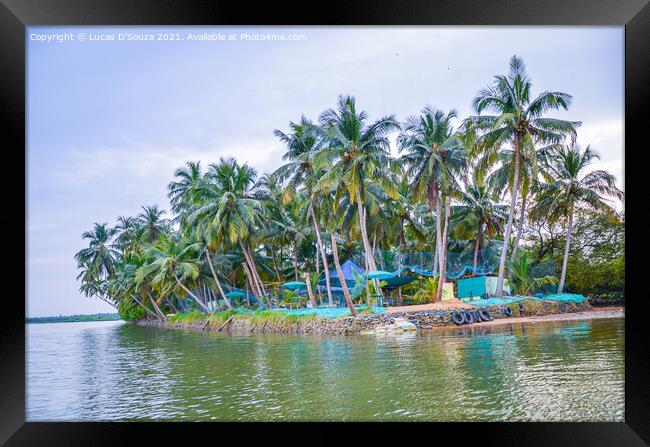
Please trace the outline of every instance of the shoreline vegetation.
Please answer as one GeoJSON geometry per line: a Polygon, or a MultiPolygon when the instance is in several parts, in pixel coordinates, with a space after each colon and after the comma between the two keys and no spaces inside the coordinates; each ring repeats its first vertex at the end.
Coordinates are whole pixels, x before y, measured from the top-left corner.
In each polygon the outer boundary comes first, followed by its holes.
{"type": "Polygon", "coordinates": [[[456,326],[452,320],[452,312],[467,310],[467,308],[451,308],[435,310],[419,310],[377,314],[369,312],[360,313],[356,316],[347,315],[335,318],[325,318],[315,315],[301,316],[284,314],[276,311],[258,311],[251,314],[244,314],[233,311],[219,313],[208,319],[204,314],[197,312],[172,316],[165,322],[153,320],[143,320],[132,323],[138,325],[235,334],[249,334],[253,333],[307,335],[341,335],[374,334],[400,321],[410,323],[419,330],[455,327],[472,328],[487,325],[515,323],[534,323],[540,321],[624,317],[623,307],[593,308],[586,300],[580,303],[544,301],[530,298],[523,301],[519,304],[487,306],[483,308],[491,314],[493,320],[472,323],[468,325],[456,326]],[[506,313],[506,308],[511,310],[511,316],[506,313]]]}
{"type": "Polygon", "coordinates": [[[24,321],[28,324],[57,323],[72,322],[106,321],[114,321],[122,319],[118,313],[98,313],[96,314],[83,314],[51,316],[39,317],[29,317],[24,321]]]}
{"type": "MultiPolygon", "coordinates": [[[[291,331],[347,333],[417,314],[420,327],[447,324],[453,309],[443,309],[443,295],[461,293],[457,281],[476,276],[495,276],[476,298],[524,298],[527,313],[539,315],[590,310],[589,302],[553,302],[550,295],[575,294],[606,302],[623,300],[624,268],[624,215],[614,207],[624,196],[610,173],[592,168],[599,156],[589,147],[576,144],[580,122],[557,118],[571,106],[572,95],[547,89],[532,95],[533,84],[520,57],[512,56],[506,74],[496,76],[471,99],[474,114],[460,119],[456,110],[443,111],[429,106],[402,121],[389,114],[371,122],[353,96],[340,96],[336,106],[322,112],[315,121],[303,116],[286,131],[272,132],[285,145],[284,166],[261,176],[249,165],[227,157],[205,166],[191,160],[177,170],[168,186],[170,213],[156,206],[144,206],[137,216],[119,216],[115,225],[97,223],[81,236],[87,245],[76,253],[81,294],[102,300],[116,308],[122,320],[162,326],[192,326],[200,323],[206,330],[291,331]],[[350,316],[331,318],[285,314],[281,309],[338,307],[348,308],[350,316]],[[373,304],[393,310],[373,313],[373,304]],[[417,307],[429,304],[440,308],[416,311],[417,307]],[[391,151],[391,142],[396,141],[398,156],[391,151]]],[[[505,306],[485,306],[501,318],[505,306]]]]}

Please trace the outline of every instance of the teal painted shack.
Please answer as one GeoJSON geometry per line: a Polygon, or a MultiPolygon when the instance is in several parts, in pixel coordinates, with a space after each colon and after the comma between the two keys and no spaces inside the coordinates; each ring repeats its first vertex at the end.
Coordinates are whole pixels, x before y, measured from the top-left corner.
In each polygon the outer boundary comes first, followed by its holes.
{"type": "MultiPolygon", "coordinates": [[[[498,277],[492,276],[477,276],[473,277],[461,279],[457,281],[457,291],[459,299],[478,299],[495,295],[497,282],[498,277]]],[[[507,279],[504,279],[504,293],[510,294],[510,287],[507,279]]]]}

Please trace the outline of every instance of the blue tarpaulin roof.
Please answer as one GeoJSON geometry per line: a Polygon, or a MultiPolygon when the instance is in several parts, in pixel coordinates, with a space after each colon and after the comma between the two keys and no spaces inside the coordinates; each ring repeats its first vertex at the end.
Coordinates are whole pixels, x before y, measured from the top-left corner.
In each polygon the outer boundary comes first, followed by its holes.
{"type": "MultiPolygon", "coordinates": [[[[343,273],[344,278],[347,280],[355,280],[355,276],[353,272],[355,272],[360,275],[363,275],[366,271],[351,260],[347,260],[341,265],[341,269],[343,273]]],[[[335,268],[334,270],[330,271],[330,278],[338,278],[338,274],[335,268]]]]}

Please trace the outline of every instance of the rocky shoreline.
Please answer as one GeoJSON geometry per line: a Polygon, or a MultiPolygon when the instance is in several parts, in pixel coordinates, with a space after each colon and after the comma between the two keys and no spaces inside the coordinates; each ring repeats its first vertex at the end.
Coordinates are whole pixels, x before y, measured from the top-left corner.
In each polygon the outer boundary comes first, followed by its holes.
{"type": "MultiPolygon", "coordinates": [[[[349,316],[331,319],[318,317],[289,319],[278,321],[254,321],[243,315],[239,318],[229,319],[226,323],[217,325],[205,324],[205,319],[198,319],[187,322],[167,323],[162,323],[155,321],[137,321],[137,325],[187,329],[196,329],[208,332],[226,332],[234,334],[286,334],[309,335],[350,335],[370,332],[382,327],[391,325],[398,321],[406,321],[413,324],[419,329],[428,329],[447,326],[455,326],[451,318],[453,312],[467,310],[466,309],[433,310],[377,314],[364,314],[353,317],[349,316]]],[[[524,309],[523,314],[519,310],[519,303],[509,305],[487,306],[482,308],[487,309],[494,319],[498,319],[517,317],[529,317],[590,311],[592,307],[586,300],[580,304],[534,300],[526,300],[521,303],[524,309]],[[505,314],[505,307],[510,307],[512,311],[512,317],[505,314]]]]}

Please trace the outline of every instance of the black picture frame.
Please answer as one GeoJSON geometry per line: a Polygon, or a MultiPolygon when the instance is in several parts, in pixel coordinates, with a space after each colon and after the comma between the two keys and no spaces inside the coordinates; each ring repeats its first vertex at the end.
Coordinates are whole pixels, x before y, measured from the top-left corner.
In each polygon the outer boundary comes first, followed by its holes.
{"type": "MultiPolygon", "coordinates": [[[[86,1],[80,0],[0,0],[0,110],[4,132],[2,145],[9,170],[26,184],[25,105],[25,35],[27,25],[255,25],[260,24],[299,25],[625,25],[625,116],[626,268],[626,356],[625,423],[569,423],[399,424],[376,424],[371,427],[347,426],[345,435],[324,424],[316,424],[306,433],[295,437],[294,441],[309,442],[329,435],[335,443],[352,433],[362,436],[365,443],[386,438],[390,431],[404,442],[468,442],[503,446],[512,445],[650,445],[650,354],[645,333],[649,299],[644,284],[648,268],[648,242],[644,233],[650,226],[643,154],[648,139],[643,139],[650,100],[648,91],[650,68],[650,7],[647,0],[559,0],[547,1],[501,0],[429,2],[410,0],[380,4],[370,1],[330,1],[318,3],[268,1],[260,4],[221,1],[119,0],[86,1]],[[22,162],[25,166],[21,174],[15,166],[22,162]]],[[[222,432],[228,430],[211,424],[123,423],[25,423],[25,304],[19,296],[27,297],[26,266],[12,259],[10,268],[5,270],[4,319],[1,325],[0,380],[0,440],[8,445],[87,445],[128,443],[143,434],[152,443],[155,438],[171,442],[175,437],[197,443],[202,435],[217,442],[227,442],[222,432]],[[23,276],[23,294],[18,279],[21,272],[23,276]]],[[[11,224],[4,239],[20,239],[8,234],[24,234],[26,244],[26,201],[28,190],[22,195],[15,191],[5,191],[5,222],[11,224]]],[[[249,439],[252,435],[273,436],[277,433],[283,442],[290,441],[287,432],[298,433],[282,424],[258,425],[256,430],[238,430],[236,435],[249,439]]],[[[19,258],[20,246],[16,246],[13,258],[19,258]]]]}

